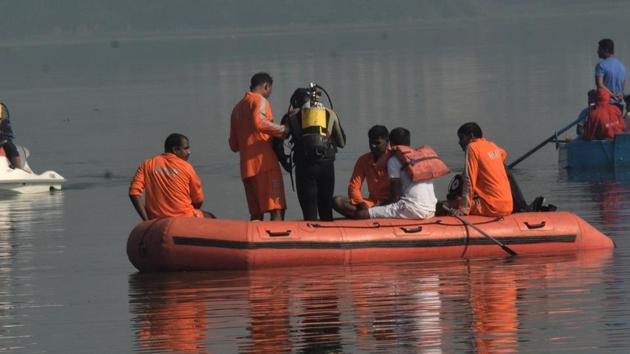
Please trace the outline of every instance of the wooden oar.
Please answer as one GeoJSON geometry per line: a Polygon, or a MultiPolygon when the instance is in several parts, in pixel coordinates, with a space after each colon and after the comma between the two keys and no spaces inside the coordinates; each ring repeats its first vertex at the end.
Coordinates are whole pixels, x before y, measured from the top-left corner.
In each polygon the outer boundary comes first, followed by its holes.
{"type": "Polygon", "coordinates": [[[483,231],[479,228],[462,217],[454,214],[451,215],[456,218],[462,222],[464,224],[471,227],[472,228],[482,235],[491,240],[499,246],[506,252],[511,256],[517,256],[517,253],[510,248],[506,245],[501,242],[483,231]]]}
{"type": "Polygon", "coordinates": [[[548,143],[554,141],[558,136],[577,124],[582,120],[582,116],[577,119],[565,127],[559,130],[532,149],[516,160],[508,165],[508,169],[511,169],[519,163],[537,151],[548,143]]]}

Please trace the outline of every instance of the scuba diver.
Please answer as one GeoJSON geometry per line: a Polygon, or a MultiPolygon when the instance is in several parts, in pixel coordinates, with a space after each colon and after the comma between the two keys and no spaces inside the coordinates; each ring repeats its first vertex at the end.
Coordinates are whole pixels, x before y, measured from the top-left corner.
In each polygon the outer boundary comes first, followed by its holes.
{"type": "Polygon", "coordinates": [[[328,221],[333,221],[333,197],[335,177],[334,170],[334,162],[337,149],[345,147],[346,137],[338,119],[337,114],[333,111],[330,97],[324,88],[311,82],[308,87],[296,89],[290,100],[289,109],[282,119],[282,123],[289,127],[290,135],[291,155],[286,155],[280,141],[275,143],[275,150],[284,169],[290,173],[294,164],[298,198],[303,214],[304,220],[311,221],[319,220],[328,221]],[[321,102],[322,90],[326,95],[331,108],[324,106],[321,102]]]}

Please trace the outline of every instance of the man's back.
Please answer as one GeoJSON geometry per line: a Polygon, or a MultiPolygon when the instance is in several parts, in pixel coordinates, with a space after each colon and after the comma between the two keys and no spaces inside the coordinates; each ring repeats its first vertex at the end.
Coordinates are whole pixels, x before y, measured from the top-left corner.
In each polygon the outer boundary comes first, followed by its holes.
{"type": "MultiPolygon", "coordinates": [[[[614,57],[609,57],[602,60],[596,65],[595,73],[596,77],[602,77],[604,84],[613,95],[623,95],[623,86],[626,79],[626,70],[623,64],[619,60],[614,57]]],[[[623,102],[618,100],[614,97],[612,97],[610,102],[618,104],[623,104],[623,102]]]]}
{"type": "Polygon", "coordinates": [[[401,183],[402,191],[401,198],[411,204],[416,208],[426,213],[435,213],[435,206],[437,202],[437,199],[435,195],[433,183],[431,180],[427,181],[413,182],[408,173],[403,170],[403,165],[396,155],[390,157],[387,163],[388,174],[391,179],[399,178],[401,183]]]}
{"type": "Polygon", "coordinates": [[[466,152],[467,156],[466,161],[466,170],[464,174],[465,185],[469,183],[471,188],[469,195],[464,197],[472,198],[472,194],[476,194],[482,199],[499,215],[508,214],[512,212],[512,199],[509,181],[505,170],[504,161],[506,157],[505,151],[494,143],[483,138],[476,138],[469,143],[466,152]]]}
{"type": "Polygon", "coordinates": [[[171,153],[164,153],[142,162],[134,177],[129,190],[129,195],[141,195],[145,191],[146,206],[147,216],[151,219],[159,217],[177,216],[182,215],[190,216],[194,215],[194,208],[193,203],[199,203],[203,202],[204,197],[199,178],[190,164],[184,160],[171,153]]]}
{"type": "Polygon", "coordinates": [[[270,143],[271,136],[281,137],[284,131],[282,127],[272,123],[272,116],[270,104],[262,95],[250,92],[247,92],[244,98],[234,107],[231,117],[230,139],[229,139],[231,150],[240,152],[241,177],[245,178],[253,176],[261,172],[279,168],[277,160],[270,143]]]}

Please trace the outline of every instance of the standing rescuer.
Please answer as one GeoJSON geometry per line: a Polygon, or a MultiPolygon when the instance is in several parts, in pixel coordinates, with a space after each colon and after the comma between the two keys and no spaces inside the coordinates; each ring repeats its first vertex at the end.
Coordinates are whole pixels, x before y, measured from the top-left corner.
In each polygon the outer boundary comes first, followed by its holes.
{"type": "Polygon", "coordinates": [[[286,207],[283,179],[276,156],[271,145],[271,137],[284,138],[287,131],[286,127],[273,122],[272,110],[268,99],[272,92],[273,79],[269,74],[262,72],[254,74],[250,81],[250,89],[232,111],[231,118],[229,143],[231,150],[240,154],[240,171],[245,190],[251,220],[263,220],[264,214],[269,212],[271,220],[283,220],[286,207]]]}
{"type": "Polygon", "coordinates": [[[296,90],[291,100],[291,107],[283,119],[289,127],[293,149],[293,160],[295,167],[296,183],[298,198],[303,214],[304,220],[318,220],[329,221],[333,221],[333,197],[335,177],[334,170],[334,162],[337,149],[345,147],[346,137],[336,114],[332,109],[330,98],[326,92],[331,109],[326,107],[320,102],[322,91],[327,92],[321,87],[311,82],[308,88],[296,90]]]}

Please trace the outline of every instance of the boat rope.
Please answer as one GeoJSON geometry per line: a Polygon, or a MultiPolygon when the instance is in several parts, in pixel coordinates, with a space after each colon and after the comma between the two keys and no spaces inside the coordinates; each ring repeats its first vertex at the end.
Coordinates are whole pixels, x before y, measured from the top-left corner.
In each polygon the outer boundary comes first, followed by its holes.
{"type": "Polygon", "coordinates": [[[467,224],[463,224],[464,228],[465,226],[466,239],[465,246],[462,252],[461,257],[461,258],[465,258],[465,256],[468,250],[470,242],[470,233],[469,228],[467,224]]]}
{"type": "MultiPolygon", "coordinates": [[[[457,226],[462,226],[462,223],[445,223],[441,220],[443,219],[439,219],[431,222],[421,222],[411,223],[397,224],[383,225],[376,221],[369,225],[337,225],[333,224],[329,225],[325,225],[317,223],[307,223],[307,227],[318,228],[332,228],[355,229],[377,229],[383,227],[408,227],[430,225],[457,226]]],[[[492,223],[499,221],[503,219],[503,217],[497,217],[490,220],[481,222],[473,223],[473,225],[482,225],[492,223]]]]}
{"type": "Polygon", "coordinates": [[[316,228],[337,228],[358,229],[376,229],[382,227],[382,226],[379,222],[374,222],[370,225],[324,225],[317,223],[307,223],[308,228],[309,227],[316,228]]]}

